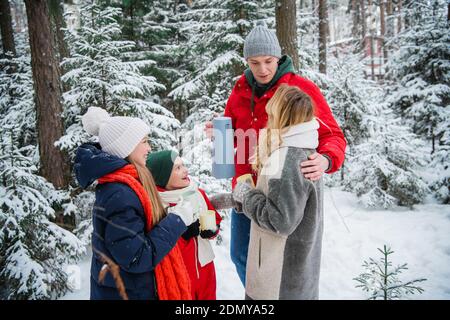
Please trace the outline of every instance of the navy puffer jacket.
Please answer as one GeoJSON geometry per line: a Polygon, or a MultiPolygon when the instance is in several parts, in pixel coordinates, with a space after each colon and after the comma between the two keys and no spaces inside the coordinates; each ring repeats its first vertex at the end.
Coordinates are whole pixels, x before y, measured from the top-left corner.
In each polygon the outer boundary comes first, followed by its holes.
{"type": "MultiPolygon", "coordinates": [[[[125,184],[117,183],[104,183],[96,186],[95,194],[96,199],[93,211],[93,225],[92,246],[109,257],[120,266],[120,274],[124,282],[129,299],[157,299],[156,285],[154,275],[154,268],[172,249],[181,235],[186,229],[186,225],[177,215],[171,214],[163,219],[149,232],[145,233],[145,224],[144,211],[138,197],[132,189],[125,184]]],[[[98,144],[84,144],[78,148],[74,168],[77,179],[82,188],[86,188],[99,178],[117,170],[129,163],[125,160],[103,152],[98,144]]],[[[103,284],[99,283],[98,276],[103,264],[94,252],[92,259],[91,268],[91,299],[121,299],[116,289],[114,280],[109,272],[103,284]]]]}

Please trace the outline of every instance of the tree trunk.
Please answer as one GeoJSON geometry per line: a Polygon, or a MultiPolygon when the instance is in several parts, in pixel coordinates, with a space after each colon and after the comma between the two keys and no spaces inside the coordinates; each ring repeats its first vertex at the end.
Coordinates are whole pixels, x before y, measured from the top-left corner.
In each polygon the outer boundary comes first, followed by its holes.
{"type": "Polygon", "coordinates": [[[397,33],[400,33],[402,29],[402,16],[401,18],[402,10],[402,0],[398,0],[397,4],[398,16],[397,33]]]}
{"type": "Polygon", "coordinates": [[[366,10],[365,1],[366,0],[360,0],[360,12],[362,28],[361,41],[361,49],[364,50],[365,50],[366,46],[366,40],[365,40],[367,32],[366,10]]]}
{"type": "Polygon", "coordinates": [[[389,39],[390,38],[394,36],[394,30],[393,11],[393,4],[392,0],[388,0],[387,2],[386,11],[387,16],[386,25],[386,35],[389,39]]]}
{"type": "Polygon", "coordinates": [[[328,28],[327,13],[327,0],[319,0],[319,72],[326,74],[327,64],[326,56],[327,50],[327,32],[328,28]]]}
{"type": "Polygon", "coordinates": [[[275,3],[276,27],[276,31],[280,44],[283,54],[287,54],[292,58],[295,70],[299,70],[299,62],[297,44],[297,34],[296,11],[296,0],[277,0],[275,3]]]}
{"type": "Polygon", "coordinates": [[[38,136],[40,163],[40,174],[50,182],[57,188],[63,188],[68,186],[70,175],[67,156],[53,144],[63,135],[63,127],[61,115],[62,111],[60,82],[58,65],[53,48],[53,35],[51,31],[47,4],[47,0],[25,0],[28,21],[29,39],[31,51],[31,58],[35,95],[36,110],[37,120],[36,124],[38,136]]]}
{"type": "Polygon", "coordinates": [[[14,40],[13,28],[12,27],[11,10],[9,0],[0,0],[0,24],[3,49],[4,54],[10,51],[13,56],[16,56],[16,50],[14,40]]]}
{"type": "MultiPolygon", "coordinates": [[[[66,70],[61,66],[61,62],[62,62],[64,58],[68,58],[70,56],[68,47],[66,42],[64,38],[64,33],[63,28],[66,28],[66,24],[63,16],[64,12],[63,3],[59,0],[50,0],[48,3],[50,16],[53,26],[54,42],[56,42],[58,49],[56,53],[58,57],[58,64],[59,70],[61,75],[65,74],[66,70]]],[[[62,89],[64,92],[69,90],[69,85],[62,83],[62,89]]]]}
{"type": "Polygon", "coordinates": [[[64,38],[64,32],[61,28],[66,28],[66,24],[63,16],[64,12],[61,0],[51,0],[47,3],[49,3],[49,9],[51,20],[53,23],[56,37],[56,41],[58,46],[58,52],[59,62],[62,62],[63,59],[69,57],[69,50],[64,38]]]}
{"type": "Polygon", "coordinates": [[[385,18],[385,0],[381,0],[379,3],[380,15],[380,29],[381,43],[381,47],[383,51],[383,65],[385,65],[387,61],[388,57],[388,54],[387,49],[385,45],[386,25],[385,18]]]}
{"type": "MultiPolygon", "coordinates": [[[[236,10],[233,15],[233,22],[238,25],[238,31],[239,35],[244,39],[248,31],[244,24],[240,23],[239,24],[236,22],[241,21],[248,20],[248,12],[243,5],[240,5],[236,10]]],[[[241,63],[233,63],[232,70],[233,68],[233,75],[236,76],[240,75],[243,72],[241,63]]],[[[243,52],[243,43],[239,45],[239,52],[243,52]]]]}
{"type": "Polygon", "coordinates": [[[353,39],[358,39],[360,22],[359,20],[360,14],[359,16],[358,9],[357,0],[351,0],[351,5],[352,25],[352,33],[353,39]]]}
{"type": "Polygon", "coordinates": [[[373,14],[373,0],[368,0],[368,18],[369,22],[370,38],[370,47],[371,67],[371,76],[372,80],[375,80],[375,76],[374,63],[375,65],[374,56],[374,50],[375,50],[374,46],[375,26],[375,18],[373,14]]]}

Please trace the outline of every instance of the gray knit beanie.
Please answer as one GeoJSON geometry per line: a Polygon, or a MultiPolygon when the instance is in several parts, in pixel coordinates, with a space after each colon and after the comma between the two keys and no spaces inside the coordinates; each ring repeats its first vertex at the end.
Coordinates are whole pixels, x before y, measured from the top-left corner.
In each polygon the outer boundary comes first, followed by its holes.
{"type": "Polygon", "coordinates": [[[281,59],[281,48],[279,42],[275,33],[268,29],[263,21],[259,21],[256,26],[247,36],[244,43],[244,60],[254,56],[273,56],[281,59]]]}

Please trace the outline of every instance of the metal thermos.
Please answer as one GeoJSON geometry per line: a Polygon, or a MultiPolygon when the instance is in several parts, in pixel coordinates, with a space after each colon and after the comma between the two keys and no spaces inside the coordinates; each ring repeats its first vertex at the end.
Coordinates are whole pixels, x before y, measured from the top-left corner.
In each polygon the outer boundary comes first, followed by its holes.
{"type": "Polygon", "coordinates": [[[230,117],[218,117],[213,120],[213,139],[212,162],[212,174],[215,178],[222,179],[232,178],[235,174],[234,157],[234,132],[232,126],[232,122],[230,117]]]}

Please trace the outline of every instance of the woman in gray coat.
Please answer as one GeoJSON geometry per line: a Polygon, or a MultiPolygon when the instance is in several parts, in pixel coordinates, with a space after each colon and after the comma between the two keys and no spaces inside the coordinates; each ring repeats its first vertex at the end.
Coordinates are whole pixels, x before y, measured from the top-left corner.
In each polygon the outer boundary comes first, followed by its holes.
{"type": "Polygon", "coordinates": [[[269,116],[267,129],[262,132],[253,165],[258,174],[258,181],[255,189],[245,182],[239,182],[233,193],[234,200],[242,203],[244,214],[251,219],[250,240],[246,274],[246,299],[318,299],[318,294],[323,226],[323,202],[322,179],[313,182],[305,178],[299,169],[300,163],[308,159],[308,155],[314,153],[318,143],[318,132],[319,124],[314,115],[314,107],[309,96],[296,87],[283,85],[279,88],[266,107],[269,116]]]}

